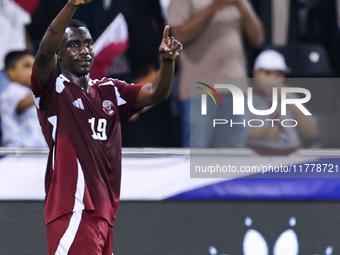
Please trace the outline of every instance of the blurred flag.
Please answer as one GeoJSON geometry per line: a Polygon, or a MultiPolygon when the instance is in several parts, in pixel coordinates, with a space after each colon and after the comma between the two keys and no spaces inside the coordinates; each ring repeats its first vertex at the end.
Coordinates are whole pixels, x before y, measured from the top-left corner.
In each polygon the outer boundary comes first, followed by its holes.
{"type": "Polygon", "coordinates": [[[38,5],[40,1],[41,0],[13,0],[18,4],[32,16],[38,5]]]}
{"type": "Polygon", "coordinates": [[[95,55],[94,62],[93,66],[91,70],[91,79],[100,79],[103,77],[108,75],[112,64],[113,60],[127,50],[129,45],[128,42],[128,28],[124,17],[120,12],[117,16],[97,40],[94,44],[93,48],[95,55]]]}

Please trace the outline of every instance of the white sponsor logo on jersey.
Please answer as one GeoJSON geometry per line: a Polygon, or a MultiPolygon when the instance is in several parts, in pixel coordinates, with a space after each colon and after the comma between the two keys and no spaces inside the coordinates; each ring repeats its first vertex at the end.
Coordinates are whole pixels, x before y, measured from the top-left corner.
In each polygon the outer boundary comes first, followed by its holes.
{"type": "Polygon", "coordinates": [[[80,97],[79,99],[75,100],[73,103],[74,106],[83,110],[84,110],[84,106],[82,101],[80,97]]]}

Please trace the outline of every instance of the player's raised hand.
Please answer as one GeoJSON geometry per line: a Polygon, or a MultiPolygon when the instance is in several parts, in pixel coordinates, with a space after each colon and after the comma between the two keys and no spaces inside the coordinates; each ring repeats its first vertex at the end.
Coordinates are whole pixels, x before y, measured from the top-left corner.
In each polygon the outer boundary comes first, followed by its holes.
{"type": "Polygon", "coordinates": [[[181,43],[177,41],[173,36],[169,37],[169,34],[170,26],[168,25],[164,27],[163,38],[160,46],[159,51],[161,55],[164,59],[170,59],[174,60],[180,53],[183,47],[181,43]]]}
{"type": "Polygon", "coordinates": [[[91,2],[93,0],[69,0],[69,2],[73,3],[75,5],[87,4],[91,2]]]}

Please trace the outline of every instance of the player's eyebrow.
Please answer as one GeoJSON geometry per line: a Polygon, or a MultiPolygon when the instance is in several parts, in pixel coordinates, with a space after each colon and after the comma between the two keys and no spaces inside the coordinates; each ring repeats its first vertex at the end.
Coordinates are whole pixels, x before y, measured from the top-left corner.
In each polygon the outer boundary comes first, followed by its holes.
{"type": "Polygon", "coordinates": [[[67,43],[68,44],[74,43],[78,43],[81,41],[78,39],[70,39],[72,40],[68,40],[67,43]]]}
{"type": "MultiPolygon", "coordinates": [[[[67,45],[73,43],[81,43],[82,41],[83,40],[76,39],[72,39],[68,41],[67,40],[67,45]]],[[[89,42],[93,43],[93,39],[92,38],[88,38],[84,40],[85,44],[87,42],[89,42]]]]}
{"type": "Polygon", "coordinates": [[[85,40],[85,42],[89,42],[93,43],[93,39],[91,38],[89,38],[85,40]]]}

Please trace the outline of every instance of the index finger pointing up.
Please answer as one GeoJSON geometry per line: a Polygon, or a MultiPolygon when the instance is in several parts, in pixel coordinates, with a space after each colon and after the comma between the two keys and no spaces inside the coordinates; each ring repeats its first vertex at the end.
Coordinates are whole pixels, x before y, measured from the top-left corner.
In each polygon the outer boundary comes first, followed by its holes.
{"type": "Polygon", "coordinates": [[[168,25],[166,25],[163,32],[163,37],[164,39],[168,39],[169,38],[169,34],[170,26],[168,25]]]}

